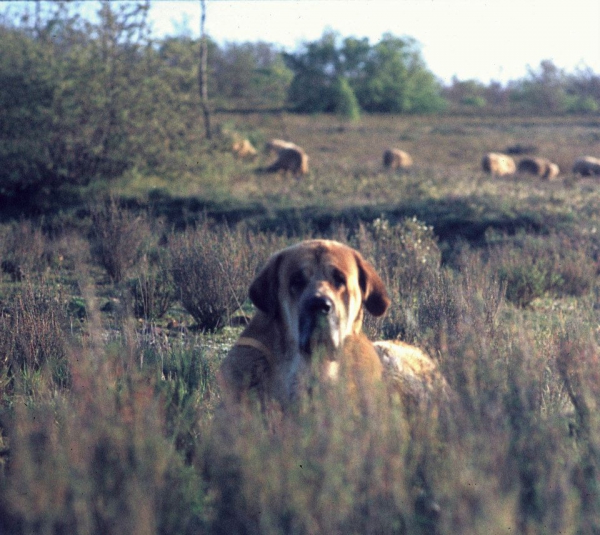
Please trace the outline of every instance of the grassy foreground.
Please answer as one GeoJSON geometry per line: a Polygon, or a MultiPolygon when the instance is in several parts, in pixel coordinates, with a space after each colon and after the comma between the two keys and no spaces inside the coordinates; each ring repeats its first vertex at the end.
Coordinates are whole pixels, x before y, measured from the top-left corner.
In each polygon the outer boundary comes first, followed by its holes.
{"type": "Polygon", "coordinates": [[[81,219],[66,215],[43,221],[24,220],[0,226],[0,533],[30,534],[355,533],[599,533],[600,525],[599,457],[600,453],[598,263],[600,257],[598,183],[569,174],[571,160],[583,154],[600,154],[598,123],[577,119],[367,118],[357,125],[341,125],[331,118],[251,117],[228,119],[256,142],[273,137],[292,138],[311,154],[312,173],[303,181],[255,174],[259,162],[245,163],[217,151],[177,177],[143,180],[133,174],[114,186],[112,194],[136,198],[136,211],[115,202],[91,203],[81,219]],[[245,292],[257,268],[274,250],[313,234],[342,240],[357,248],[379,268],[394,301],[386,318],[367,321],[366,329],[372,338],[400,338],[425,348],[439,364],[457,397],[445,419],[425,414],[406,415],[397,401],[381,398],[369,419],[353,411],[338,390],[319,392],[289,417],[249,410],[234,420],[220,418],[216,370],[251,310],[245,292]],[[478,170],[482,152],[528,141],[567,171],[553,183],[526,177],[493,179],[478,170]],[[407,149],[417,162],[414,170],[397,174],[381,171],[380,155],[388,145],[407,149]],[[228,225],[174,202],[196,196],[217,207],[228,225]]]}

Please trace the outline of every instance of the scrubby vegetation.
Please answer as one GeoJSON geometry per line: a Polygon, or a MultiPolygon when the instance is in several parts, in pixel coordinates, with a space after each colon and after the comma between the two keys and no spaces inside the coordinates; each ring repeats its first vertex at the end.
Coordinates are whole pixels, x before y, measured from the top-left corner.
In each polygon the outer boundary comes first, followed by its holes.
{"type": "Polygon", "coordinates": [[[350,225],[333,225],[324,235],[355,245],[378,267],[395,303],[387,316],[365,326],[372,338],[401,338],[425,348],[438,362],[456,394],[456,404],[443,424],[434,418],[408,417],[396,403],[379,402],[375,417],[366,418],[352,410],[336,392],[316,393],[311,401],[286,418],[249,411],[237,420],[223,420],[218,409],[220,395],[214,373],[251,308],[244,294],[257,269],[274,250],[313,234],[306,228],[289,233],[229,226],[205,219],[183,229],[171,229],[145,212],[134,212],[114,198],[92,209],[76,230],[68,222],[24,222],[3,226],[2,312],[0,316],[0,438],[0,529],[7,533],[320,533],[324,532],[445,533],[509,530],[522,533],[594,533],[600,524],[600,496],[597,491],[598,433],[595,410],[598,399],[598,244],[595,232],[582,232],[593,220],[578,221],[560,232],[507,234],[490,231],[484,241],[440,241],[433,227],[413,218],[395,220],[392,213],[350,225]],[[130,239],[132,225],[145,231],[127,247],[106,247],[102,256],[90,252],[98,248],[98,213],[115,234],[130,239]],[[108,266],[123,265],[120,278],[108,266]]]}
{"type": "MultiPolygon", "coordinates": [[[[599,449],[599,320],[600,200],[597,178],[571,174],[571,163],[582,154],[600,155],[600,122],[593,109],[584,115],[509,116],[484,115],[492,96],[466,84],[461,105],[469,115],[354,115],[352,98],[333,115],[214,113],[216,140],[204,139],[195,88],[193,42],[183,38],[150,45],[139,6],[130,3],[119,14],[104,3],[100,26],[81,27],[66,15],[28,29],[2,24],[0,67],[0,94],[7,105],[0,121],[4,165],[0,175],[0,534],[199,533],[462,533],[592,534],[600,532],[599,449]],[[366,320],[365,329],[372,338],[400,338],[426,349],[437,362],[455,393],[455,404],[444,419],[405,414],[397,403],[380,400],[368,419],[347,405],[341,390],[318,391],[287,417],[246,410],[235,420],[223,419],[215,372],[252,310],[246,294],[249,283],[271,253],[293,242],[314,236],[335,238],[356,247],[379,269],[394,303],[385,318],[366,320]],[[232,134],[248,137],[257,148],[271,138],[291,139],[311,155],[311,174],[300,179],[256,173],[267,157],[252,162],[234,159],[226,142],[232,134]],[[484,174],[479,165],[484,151],[527,146],[559,163],[562,173],[554,182],[528,176],[497,178],[484,174]],[[384,171],[380,156],[391,145],[407,150],[416,161],[411,171],[384,171]],[[16,117],[23,129],[12,130],[5,136],[16,117]]],[[[230,65],[248,64],[259,49],[290,84],[284,65],[261,48],[231,48],[218,65],[222,76],[230,65]]],[[[529,84],[521,102],[540,94],[529,84]]],[[[255,87],[267,80],[253,69],[255,87]]]]}

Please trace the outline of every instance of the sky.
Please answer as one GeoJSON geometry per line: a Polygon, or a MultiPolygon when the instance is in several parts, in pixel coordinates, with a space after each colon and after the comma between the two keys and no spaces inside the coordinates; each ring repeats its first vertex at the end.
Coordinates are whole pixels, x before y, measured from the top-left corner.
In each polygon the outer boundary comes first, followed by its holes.
{"type": "MultiPolygon", "coordinates": [[[[420,44],[422,55],[429,69],[446,84],[455,76],[461,80],[476,79],[486,83],[494,79],[503,83],[526,76],[529,69],[536,70],[542,60],[548,59],[568,72],[587,67],[600,75],[600,0],[269,0],[207,0],[206,32],[221,45],[226,42],[263,41],[272,43],[289,52],[294,52],[304,42],[318,40],[326,29],[336,31],[343,37],[367,37],[373,45],[387,32],[399,37],[410,36],[420,44]]],[[[200,0],[152,0],[150,16],[156,36],[175,35],[185,31],[194,36],[199,35],[200,0]]],[[[97,2],[82,2],[82,9],[93,13],[97,8],[97,2]]],[[[0,8],[22,5],[25,2],[1,1],[0,8]]]]}

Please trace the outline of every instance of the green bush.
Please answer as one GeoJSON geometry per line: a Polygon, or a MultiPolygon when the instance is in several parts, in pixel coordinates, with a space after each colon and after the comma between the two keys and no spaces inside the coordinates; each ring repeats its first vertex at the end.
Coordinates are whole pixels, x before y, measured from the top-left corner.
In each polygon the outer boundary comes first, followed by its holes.
{"type": "Polygon", "coordinates": [[[336,115],[343,119],[352,122],[357,122],[360,118],[360,106],[354,92],[345,78],[337,77],[334,87],[334,103],[336,115]]]}

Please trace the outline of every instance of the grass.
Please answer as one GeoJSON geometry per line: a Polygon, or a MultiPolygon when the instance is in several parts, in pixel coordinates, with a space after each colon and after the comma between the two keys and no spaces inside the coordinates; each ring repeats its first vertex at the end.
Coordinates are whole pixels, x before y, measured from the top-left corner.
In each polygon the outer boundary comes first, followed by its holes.
{"type": "Polygon", "coordinates": [[[600,153],[596,122],[569,118],[362,117],[357,125],[341,125],[335,117],[251,116],[227,119],[256,139],[286,137],[305,147],[311,158],[311,175],[299,181],[253,173],[259,163],[238,162],[223,152],[202,153],[215,160],[156,182],[132,175],[111,186],[113,203],[89,203],[81,219],[69,212],[0,226],[0,533],[30,534],[153,533],[175,534],[210,533],[463,533],[592,534],[600,531],[599,452],[598,320],[599,198],[594,179],[571,176],[568,163],[579,155],[600,153]],[[315,235],[340,239],[356,247],[377,266],[394,300],[389,314],[381,320],[368,320],[365,328],[372,338],[400,337],[426,349],[437,362],[456,394],[446,415],[406,414],[398,401],[378,396],[368,419],[348,406],[341,389],[319,388],[289,416],[246,409],[234,420],[220,410],[216,369],[252,311],[244,290],[270,253],[294,241],[315,235]],[[534,145],[568,171],[555,183],[523,177],[494,179],[479,171],[481,153],[521,142],[534,145]],[[386,173],[380,168],[382,148],[396,145],[412,153],[417,165],[407,173],[386,173]]]}

